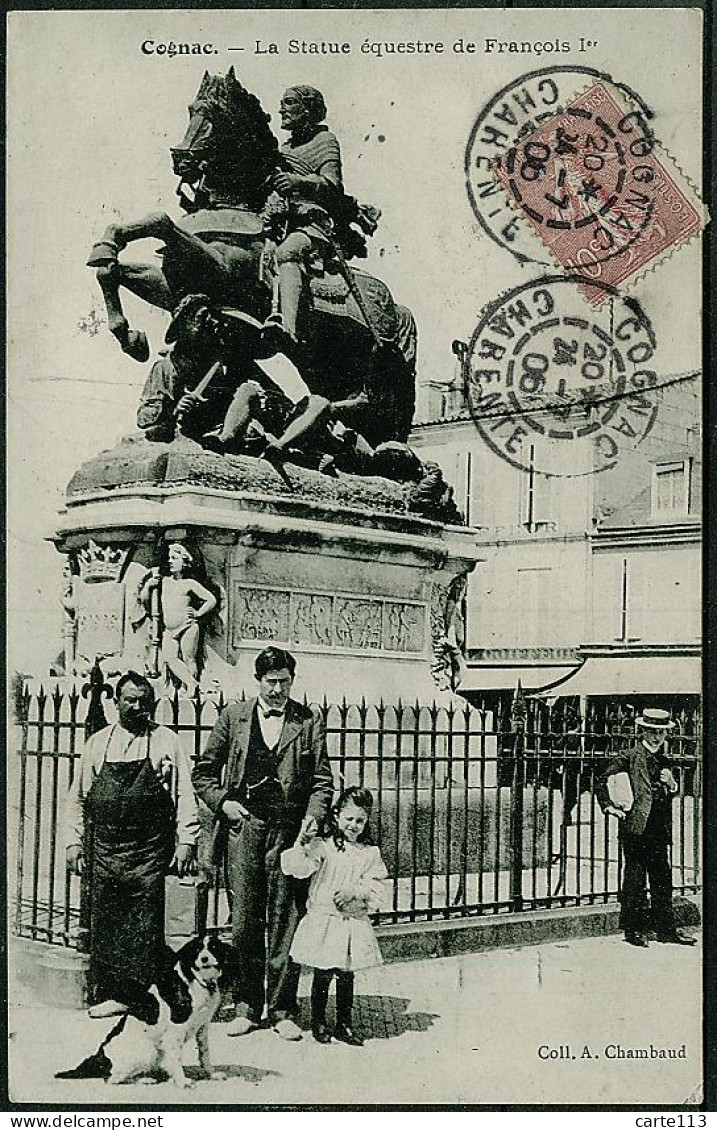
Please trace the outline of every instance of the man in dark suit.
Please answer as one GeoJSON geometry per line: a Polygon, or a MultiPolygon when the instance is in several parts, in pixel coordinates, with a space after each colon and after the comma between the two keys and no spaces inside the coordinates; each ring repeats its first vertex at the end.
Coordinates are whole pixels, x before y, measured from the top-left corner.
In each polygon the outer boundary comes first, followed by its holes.
{"type": "Polygon", "coordinates": [[[640,947],[647,947],[650,928],[647,903],[647,878],[650,886],[651,922],[658,942],[694,945],[695,939],[677,931],[672,905],[672,886],[669,854],[672,838],[672,798],[679,788],[670,767],[664,743],[674,724],[666,710],[650,708],[635,720],[642,731],[640,742],[630,750],[613,758],[598,781],[597,796],[603,810],[621,819],[621,838],[624,860],[621,922],[627,943],[640,947]],[[610,795],[610,777],[623,772],[628,773],[633,798],[631,808],[628,801],[610,795]]]}
{"type": "Polygon", "coordinates": [[[283,1039],[301,1039],[301,1032],[295,1022],[299,971],[288,955],[299,917],[296,881],[282,874],[279,854],[294,843],[302,825],[316,828],[328,811],[333,792],[333,779],[327,754],[323,721],[317,709],[308,709],[289,697],[296,666],[293,656],[278,647],[267,647],[254,660],[259,697],[228,706],[221,714],[192,774],[196,792],[215,815],[215,834],[226,849],[232,905],[233,942],[239,959],[240,979],[235,991],[237,1016],[227,1029],[229,1035],[245,1035],[259,1024],[266,1003],[269,1022],[283,1039]]]}

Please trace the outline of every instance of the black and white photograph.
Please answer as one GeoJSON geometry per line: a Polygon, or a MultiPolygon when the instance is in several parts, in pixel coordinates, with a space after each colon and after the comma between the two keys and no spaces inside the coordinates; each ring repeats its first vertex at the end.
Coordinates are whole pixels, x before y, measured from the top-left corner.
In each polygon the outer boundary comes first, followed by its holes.
{"type": "Polygon", "coordinates": [[[682,8],[13,10],[7,17],[7,663],[10,703],[6,760],[9,1103],[63,1108],[628,1107],[698,1108],[704,1099],[702,565],[704,131],[703,12],[682,8]]]}

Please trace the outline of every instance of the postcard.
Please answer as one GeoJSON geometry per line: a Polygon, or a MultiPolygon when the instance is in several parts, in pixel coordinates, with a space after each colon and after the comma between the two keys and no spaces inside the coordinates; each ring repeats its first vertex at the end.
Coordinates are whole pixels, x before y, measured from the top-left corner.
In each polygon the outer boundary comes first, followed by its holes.
{"type": "Polygon", "coordinates": [[[8,14],[8,648],[14,721],[8,732],[9,1101],[15,1104],[234,1107],[698,1106],[702,1100],[701,464],[703,161],[702,12],[685,8],[18,10],[8,14]]]}

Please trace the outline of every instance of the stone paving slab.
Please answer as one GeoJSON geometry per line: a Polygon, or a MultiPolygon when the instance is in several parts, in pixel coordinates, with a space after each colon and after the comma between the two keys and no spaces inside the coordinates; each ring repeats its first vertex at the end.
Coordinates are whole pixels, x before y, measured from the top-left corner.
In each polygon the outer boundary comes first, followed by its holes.
{"type": "MultiPolygon", "coordinates": [[[[648,950],[636,950],[614,935],[492,951],[451,958],[391,964],[357,975],[356,1025],[368,1037],[364,1048],[316,1044],[307,1033],[299,1043],[286,1043],[269,1029],[230,1039],[223,1023],[212,1025],[212,1060],[229,1078],[200,1082],[185,1092],[168,1085],[129,1084],[114,1089],[101,1082],[54,1080],[54,1072],[78,1062],[96,1048],[111,1022],[90,1021],[84,1013],[43,1007],[20,986],[13,986],[10,1016],[10,1080],[12,1097],[17,1102],[69,1104],[77,1110],[98,1103],[151,1105],[340,1104],[418,1105],[583,1104],[680,1104],[697,1101],[701,1079],[701,946],[691,949],[653,944],[648,950]],[[684,1058],[606,1058],[606,1048],[651,1048],[684,1049],[684,1058]],[[542,1049],[570,1049],[552,1057],[542,1049]]],[[[302,978],[302,1023],[308,1024],[308,977],[302,978]]],[[[195,1052],[186,1052],[187,1076],[194,1075],[195,1052]]]]}

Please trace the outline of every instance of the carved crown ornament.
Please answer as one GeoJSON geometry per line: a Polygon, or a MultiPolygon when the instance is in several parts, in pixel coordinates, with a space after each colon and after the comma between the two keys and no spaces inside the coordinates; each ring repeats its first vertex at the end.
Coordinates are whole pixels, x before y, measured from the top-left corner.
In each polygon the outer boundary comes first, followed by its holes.
{"type": "Polygon", "coordinates": [[[80,579],[87,583],[112,582],[118,582],[129,551],[111,546],[102,546],[90,539],[87,547],[78,551],[77,557],[80,579]]]}

